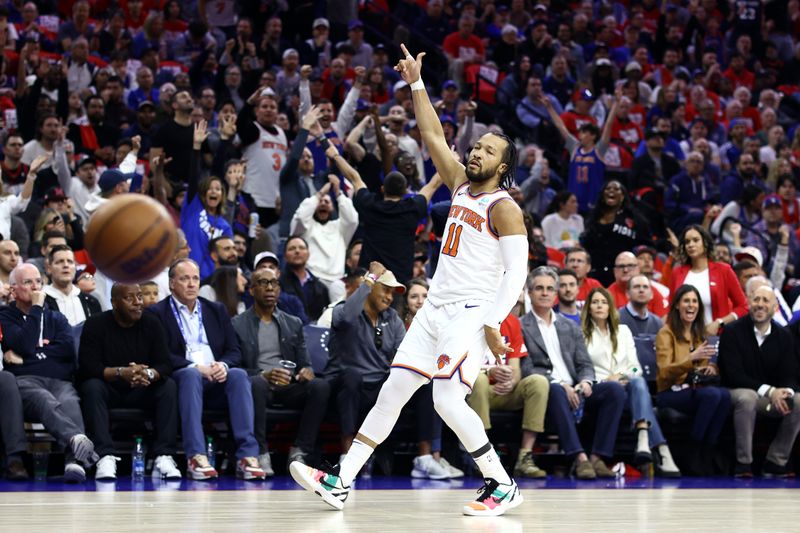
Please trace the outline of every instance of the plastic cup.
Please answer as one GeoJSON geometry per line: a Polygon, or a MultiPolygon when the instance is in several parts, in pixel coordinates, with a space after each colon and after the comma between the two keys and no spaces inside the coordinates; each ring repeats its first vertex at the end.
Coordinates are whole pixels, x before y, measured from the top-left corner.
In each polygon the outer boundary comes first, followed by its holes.
{"type": "Polygon", "coordinates": [[[297,365],[295,362],[288,360],[280,360],[279,363],[280,367],[289,372],[290,376],[290,381],[293,379],[296,371],[297,365]]]}
{"type": "Polygon", "coordinates": [[[44,451],[35,451],[32,453],[33,461],[34,479],[37,481],[43,481],[47,478],[49,462],[49,453],[44,451]]]}

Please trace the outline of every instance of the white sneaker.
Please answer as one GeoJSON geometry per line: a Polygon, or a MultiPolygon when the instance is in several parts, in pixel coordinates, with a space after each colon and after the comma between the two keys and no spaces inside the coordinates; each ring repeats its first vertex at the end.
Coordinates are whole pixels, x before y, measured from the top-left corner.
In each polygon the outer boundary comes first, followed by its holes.
{"type": "Polygon", "coordinates": [[[105,455],[96,464],[95,479],[101,481],[112,480],[116,480],[117,476],[116,474],[117,468],[116,463],[121,460],[120,458],[112,455],[105,455]]]}
{"type": "Polygon", "coordinates": [[[429,453],[428,455],[420,456],[416,457],[413,462],[413,469],[410,475],[415,478],[425,478],[435,480],[449,479],[450,475],[446,469],[432,457],[429,453]]]}
{"type": "Polygon", "coordinates": [[[67,483],[82,483],[86,480],[86,476],[84,468],[77,463],[69,463],[65,465],[64,476],[64,481],[67,483]]]}
{"type": "Polygon", "coordinates": [[[275,473],[271,463],[271,457],[269,453],[265,453],[258,456],[258,460],[259,464],[265,475],[265,476],[270,477],[275,475],[275,473]]]}
{"type": "Polygon", "coordinates": [[[449,478],[452,479],[464,477],[465,473],[461,470],[451,465],[444,457],[439,457],[438,464],[445,469],[448,474],[449,478]]]}
{"type": "Polygon", "coordinates": [[[173,480],[182,478],[182,474],[178,468],[176,463],[172,457],[168,455],[160,455],[155,459],[152,471],[152,477],[155,478],[173,480]]]}

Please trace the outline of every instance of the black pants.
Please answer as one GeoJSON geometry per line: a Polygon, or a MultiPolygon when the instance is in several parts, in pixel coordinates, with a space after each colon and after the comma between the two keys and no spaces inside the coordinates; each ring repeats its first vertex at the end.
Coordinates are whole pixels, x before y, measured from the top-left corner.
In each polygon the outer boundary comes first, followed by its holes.
{"type": "Polygon", "coordinates": [[[27,449],[27,441],[24,426],[22,400],[17,385],[15,376],[7,371],[0,371],[0,439],[3,443],[6,456],[23,454],[27,449]]]}
{"type": "Polygon", "coordinates": [[[279,405],[288,408],[298,408],[302,409],[295,445],[306,453],[313,451],[322,421],[327,410],[327,404],[330,393],[330,386],[328,382],[322,379],[318,378],[308,382],[294,382],[282,387],[273,387],[260,375],[250,376],[255,415],[254,424],[254,434],[259,446],[259,453],[265,453],[266,449],[267,423],[266,407],[279,405]]]}
{"type": "Polygon", "coordinates": [[[154,411],[156,435],[152,450],[154,455],[170,455],[176,452],[176,446],[178,423],[178,403],[177,384],[168,376],[145,388],[131,388],[123,382],[107,383],[99,379],[89,379],[81,385],[83,411],[88,435],[95,445],[95,451],[101,456],[112,454],[114,450],[109,423],[109,409],[115,407],[143,408],[154,411]]]}

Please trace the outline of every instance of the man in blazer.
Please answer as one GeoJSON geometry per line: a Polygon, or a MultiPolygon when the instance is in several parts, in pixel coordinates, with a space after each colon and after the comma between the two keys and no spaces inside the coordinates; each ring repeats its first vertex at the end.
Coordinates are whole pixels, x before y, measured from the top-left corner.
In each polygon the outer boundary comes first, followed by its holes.
{"type": "Polygon", "coordinates": [[[188,464],[187,474],[197,480],[217,478],[217,472],[207,460],[202,424],[203,400],[214,406],[228,406],[232,430],[237,447],[237,476],[244,479],[262,479],[266,476],[257,461],[258,445],[254,435],[254,413],[250,381],[245,371],[240,368],[241,355],[235,333],[226,310],[222,305],[198,297],[200,282],[200,268],[192,259],[179,259],[170,267],[168,275],[171,295],[147,309],[159,317],[167,333],[168,347],[173,369],[173,378],[177,384],[183,441],[188,464]]]}
{"type": "Polygon", "coordinates": [[[266,407],[277,403],[286,407],[303,409],[294,446],[289,451],[288,460],[305,462],[305,458],[313,449],[326,408],[330,387],[327,381],[316,377],[312,368],[300,319],[278,310],[276,306],[280,292],[278,275],[271,269],[263,267],[252,274],[250,291],[255,303],[252,307],[232,320],[242,351],[242,366],[250,377],[255,414],[255,436],[259,446],[259,463],[267,475],[273,475],[270,458],[266,450],[266,407]],[[292,361],[296,366],[296,372],[291,372],[280,365],[284,361],[292,361]]]}
{"type": "Polygon", "coordinates": [[[750,313],[727,325],[720,338],[718,363],[722,385],[731,388],[731,398],[733,405],[737,463],[735,469],[735,477],[752,477],[752,438],[757,415],[781,418],[778,431],[769,448],[763,468],[764,477],[784,477],[788,475],[786,465],[800,427],[800,402],[793,395],[800,387],[800,364],[796,350],[800,328],[797,324],[791,325],[791,331],[780,327],[772,318],[778,304],[770,281],[760,275],[748,280],[746,286],[750,313]]]}
{"type": "Polygon", "coordinates": [[[595,372],[580,329],[574,322],[559,315],[553,311],[558,284],[558,274],[550,267],[539,267],[529,274],[527,285],[533,309],[521,319],[522,333],[530,356],[522,360],[522,377],[537,373],[545,376],[551,381],[547,409],[547,418],[555,427],[566,455],[575,458],[575,468],[577,479],[594,479],[598,477],[615,477],[601,458],[612,458],[619,422],[625,402],[625,390],[618,381],[606,381],[595,384],[595,372]],[[597,428],[594,438],[591,457],[587,456],[579,440],[576,428],[585,399],[585,409],[597,413],[597,428]]]}

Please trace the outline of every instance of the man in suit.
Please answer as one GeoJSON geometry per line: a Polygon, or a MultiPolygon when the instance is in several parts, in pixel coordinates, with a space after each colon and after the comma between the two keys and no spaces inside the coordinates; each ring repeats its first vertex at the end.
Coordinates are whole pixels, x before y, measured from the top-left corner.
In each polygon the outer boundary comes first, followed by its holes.
{"type": "Polygon", "coordinates": [[[279,280],[276,272],[267,268],[256,269],[252,276],[250,292],[254,300],[254,306],[232,320],[242,351],[242,366],[250,376],[255,414],[255,434],[259,447],[259,463],[267,475],[273,475],[270,458],[266,450],[266,407],[278,403],[286,407],[303,409],[294,446],[289,451],[288,462],[297,461],[305,462],[306,455],[313,451],[331,388],[327,381],[316,377],[312,368],[300,319],[278,310],[276,306],[280,291],[279,280]],[[284,361],[290,361],[296,364],[296,372],[291,372],[280,365],[284,361]]]}
{"type": "Polygon", "coordinates": [[[757,415],[781,418],[778,431],[769,448],[762,472],[765,477],[788,477],[786,465],[800,427],[800,404],[793,395],[800,387],[800,365],[796,350],[800,329],[796,323],[788,331],[771,320],[778,306],[771,283],[760,275],[749,280],[746,286],[750,313],[726,326],[720,338],[718,364],[723,385],[730,388],[734,412],[734,423],[736,438],[736,477],[752,477],[752,438],[757,415]]]}
{"type": "Polygon", "coordinates": [[[612,457],[619,422],[625,402],[625,390],[619,383],[610,381],[595,383],[595,373],[593,364],[588,354],[582,332],[574,322],[557,314],[553,310],[558,284],[558,274],[550,267],[538,267],[528,276],[527,286],[533,309],[521,319],[522,332],[529,355],[521,361],[522,378],[535,374],[545,375],[551,383],[547,406],[547,419],[555,428],[566,456],[575,458],[575,471],[578,479],[613,478],[615,474],[609,470],[603,459],[612,457]],[[591,457],[587,456],[578,437],[576,425],[583,406],[588,412],[597,413],[597,421],[591,457]]]}
{"type": "Polygon", "coordinates": [[[246,372],[239,367],[241,355],[235,333],[226,310],[222,305],[199,297],[200,273],[198,264],[189,258],[176,261],[170,268],[168,275],[171,295],[147,310],[156,314],[167,332],[168,346],[173,369],[173,378],[178,386],[179,409],[185,453],[188,459],[187,474],[196,480],[217,478],[217,472],[209,463],[205,451],[205,442],[202,427],[202,414],[204,402],[217,407],[227,406],[230,416],[231,427],[237,447],[237,477],[248,480],[262,479],[266,476],[257,461],[258,445],[254,435],[254,413],[250,382],[246,372]]]}

